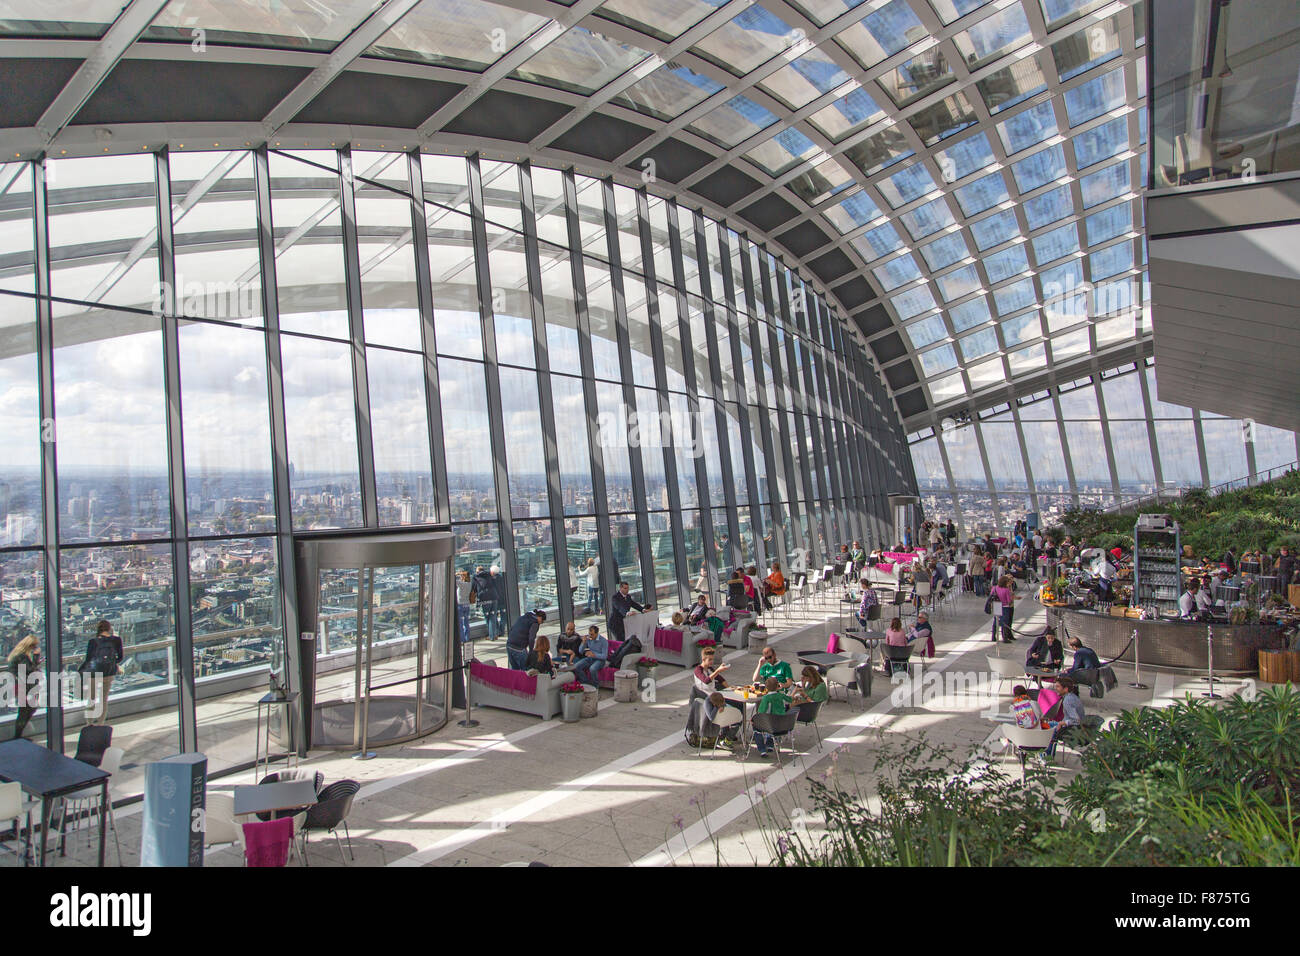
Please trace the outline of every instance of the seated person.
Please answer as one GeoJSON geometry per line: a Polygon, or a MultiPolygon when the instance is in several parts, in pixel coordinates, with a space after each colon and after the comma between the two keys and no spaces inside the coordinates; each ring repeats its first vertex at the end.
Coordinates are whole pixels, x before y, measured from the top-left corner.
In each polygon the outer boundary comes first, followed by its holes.
{"type": "Polygon", "coordinates": [[[1026,667],[1048,670],[1059,669],[1063,662],[1063,649],[1053,629],[1049,627],[1036,639],[1029,649],[1025,661],[1026,667]]]}
{"type": "Polygon", "coordinates": [[[695,667],[693,674],[694,687],[701,694],[705,695],[729,686],[721,675],[731,667],[728,663],[716,664],[716,654],[714,649],[705,647],[701,652],[701,663],[695,667]]]}
{"type": "Polygon", "coordinates": [[[674,611],[671,617],[671,621],[672,627],[680,629],[684,627],[686,618],[684,613],[680,611],[674,611]]]}
{"type": "Polygon", "coordinates": [[[728,605],[735,610],[742,611],[748,610],[749,602],[745,585],[745,578],[740,568],[736,568],[726,584],[728,595],[728,605]]]}
{"type": "Polygon", "coordinates": [[[1045,713],[1045,719],[1055,732],[1046,751],[1046,756],[1052,756],[1061,737],[1069,728],[1082,727],[1085,716],[1084,707],[1077,693],[1077,684],[1067,677],[1061,677],[1056,680],[1055,688],[1060,697],[1061,715],[1054,718],[1045,713]]]}
{"type": "Polygon", "coordinates": [[[695,604],[686,609],[686,620],[689,626],[702,625],[708,614],[711,609],[706,594],[699,593],[695,604]]]}
{"type": "Polygon", "coordinates": [[[556,668],[549,652],[550,648],[549,639],[544,635],[538,635],[533,650],[528,653],[525,664],[524,670],[545,676],[554,677],[556,673],[556,668]]]}
{"type": "Polygon", "coordinates": [[[806,665],[801,672],[802,682],[794,688],[793,703],[798,704],[806,702],[824,702],[828,699],[829,691],[825,681],[816,667],[806,665]]]}
{"type": "MultiPolygon", "coordinates": [[[[766,679],[765,685],[766,691],[759,699],[756,710],[756,714],[763,714],[784,715],[788,710],[790,699],[782,692],[777,677],[771,676],[766,679]]],[[[771,753],[775,745],[774,739],[770,734],[762,732],[756,732],[753,738],[761,756],[766,757],[771,753]]]]}
{"type": "Polygon", "coordinates": [[[1096,652],[1082,644],[1081,640],[1076,637],[1070,637],[1068,643],[1070,648],[1073,652],[1073,658],[1071,667],[1067,674],[1082,670],[1099,669],[1102,665],[1096,652]]]}
{"type": "Polygon", "coordinates": [[[908,631],[907,638],[908,643],[919,642],[923,646],[932,638],[933,630],[932,626],[928,620],[928,613],[925,611],[920,611],[917,616],[917,620],[913,627],[908,631]]]}
{"type": "Polygon", "coordinates": [[[773,561],[771,565],[771,571],[763,583],[763,602],[766,610],[773,610],[769,597],[774,596],[783,596],[786,591],[786,584],[778,561],[773,561]]]}
{"type": "Polygon", "coordinates": [[[564,633],[557,639],[556,648],[562,663],[573,664],[578,659],[580,646],[583,639],[577,634],[575,622],[570,621],[565,626],[564,633]]]}
{"type": "Polygon", "coordinates": [[[1042,718],[1042,714],[1037,703],[1030,698],[1027,689],[1022,685],[1016,685],[1013,689],[1013,698],[1011,706],[1011,713],[1018,727],[1025,729],[1034,729],[1039,728],[1042,718]]]}
{"type": "Polygon", "coordinates": [[[777,689],[786,689],[794,683],[792,669],[789,663],[778,660],[774,650],[771,646],[763,648],[759,663],[754,672],[752,680],[756,682],[765,682],[770,678],[777,679],[777,689]]]}
{"type": "Polygon", "coordinates": [[[895,616],[891,621],[885,633],[887,645],[905,647],[909,642],[906,635],[903,630],[901,619],[895,616]]]}
{"type": "MultiPolygon", "coordinates": [[[[727,706],[726,700],[721,693],[714,691],[703,701],[703,716],[711,723],[715,723],[718,716],[727,706]]],[[[738,722],[723,729],[721,742],[727,745],[734,743],[743,724],[738,722]]]]}
{"type": "Polygon", "coordinates": [[[583,683],[595,687],[599,686],[599,671],[605,667],[609,656],[609,641],[600,635],[599,628],[593,624],[589,629],[588,638],[584,640],[579,649],[579,659],[574,669],[574,677],[583,683]]]}

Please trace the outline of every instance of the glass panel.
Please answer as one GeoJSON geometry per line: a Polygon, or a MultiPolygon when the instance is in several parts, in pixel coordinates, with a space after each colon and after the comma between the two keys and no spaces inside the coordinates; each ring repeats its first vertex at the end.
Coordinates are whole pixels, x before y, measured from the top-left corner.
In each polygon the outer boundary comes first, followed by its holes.
{"type": "Polygon", "coordinates": [[[326,51],[331,50],[355,28],[375,7],[373,0],[332,0],[329,5],[303,0],[293,0],[272,4],[224,4],[191,0],[171,0],[144,33],[144,38],[192,42],[194,29],[201,29],[209,43],[326,51]]]}
{"type": "Polygon", "coordinates": [[[974,124],[977,119],[975,112],[964,94],[960,92],[939,102],[921,109],[910,115],[909,121],[917,134],[928,147],[974,124]]]}
{"type": "Polygon", "coordinates": [[[603,17],[632,26],[664,40],[675,38],[699,22],[716,9],[716,4],[705,0],[608,0],[601,7],[599,13],[603,17]]]}
{"type": "Polygon", "coordinates": [[[391,28],[366,52],[367,56],[398,59],[468,70],[481,71],[496,61],[549,21],[543,17],[480,0],[425,0],[391,28]]]}
{"type": "Polygon", "coordinates": [[[1154,490],[1155,476],[1151,458],[1151,444],[1146,422],[1134,421],[1110,421],[1109,428],[1121,492],[1127,494],[1139,494],[1154,490]]]}
{"type": "Polygon", "coordinates": [[[835,39],[853,55],[864,68],[868,68],[902,50],[916,40],[926,35],[926,30],[908,4],[902,0],[894,0],[889,4],[870,14],[840,33],[835,39]]]}
{"type": "Polygon", "coordinates": [[[1008,241],[1019,234],[1019,227],[1013,211],[1005,210],[970,224],[970,229],[978,250],[983,251],[1008,241]]]}
{"type": "Polygon", "coordinates": [[[1202,485],[1202,480],[1195,427],[1192,421],[1173,421],[1157,420],[1155,424],[1157,449],[1160,456],[1162,478],[1167,483],[1175,484],[1202,485]]]}
{"type": "Polygon", "coordinates": [[[478,304],[478,291],[474,268],[470,220],[468,216],[447,211],[438,206],[426,205],[435,316],[435,333],[439,353],[482,359],[482,327],[478,304]]]}
{"type": "Polygon", "coordinates": [[[829,93],[846,82],[850,76],[825,53],[818,49],[814,49],[761,82],[759,87],[794,109],[800,108],[820,95],[829,93]]]}
{"type": "MultiPolygon", "coordinates": [[[[272,217],[278,239],[276,246],[277,297],[281,329],[343,339],[349,335],[338,172],[323,168],[272,151],[269,158],[272,217]]],[[[312,155],[321,162],[336,163],[336,153],[312,155]]]]}
{"type": "Polygon", "coordinates": [[[949,314],[955,330],[960,332],[975,326],[990,319],[991,315],[986,301],[983,297],[979,297],[950,308],[949,314]]]}
{"type": "Polygon", "coordinates": [[[746,9],[693,46],[692,51],[737,75],[743,75],[775,55],[785,52],[796,40],[791,27],[774,14],[759,6],[754,6],[746,9]]]}
{"type": "Polygon", "coordinates": [[[159,319],[124,313],[101,313],[92,332],[75,317],[54,320],[54,380],[58,422],[60,541],[67,542],[132,538],[143,539],[165,538],[171,534],[167,469],[166,409],[159,319]]]}
{"type": "Polygon", "coordinates": [[[265,681],[251,683],[247,690],[228,692],[225,678],[253,673],[270,667],[282,642],[277,558],[273,538],[254,538],[195,543],[189,549],[191,608],[199,749],[207,756],[209,774],[247,763],[256,751],[255,725],[246,719],[265,689],[265,681]]]}
{"type": "Polygon", "coordinates": [[[284,335],[281,340],[291,487],[294,498],[293,521],[295,530],[360,526],[362,520],[355,408],[350,345],[284,335]]]}
{"type": "Polygon", "coordinates": [[[436,518],[429,442],[427,407],[424,398],[424,361],[423,356],[372,348],[367,351],[372,433],[380,525],[430,524],[436,518]]]}
{"type": "Polygon", "coordinates": [[[443,435],[452,520],[476,519],[495,519],[497,512],[494,490],[493,463],[483,366],[478,363],[444,358],[439,360],[439,388],[443,418],[443,435]]]}
{"type": "MultiPolygon", "coordinates": [[[[1055,421],[1034,421],[1022,419],[1021,426],[1028,455],[1029,467],[1034,479],[1036,491],[1041,495],[1046,493],[1069,494],[1070,487],[1058,427],[1055,421]]],[[[1050,412],[1051,402],[1043,403],[1050,412]]]]}
{"type": "MultiPolygon", "coordinates": [[[[49,240],[51,264],[52,295],[88,302],[153,310],[158,294],[157,222],[154,156],[145,154],[48,161],[49,240]]],[[[56,301],[51,304],[55,317],[86,312],[85,307],[56,301]]]]}
{"type": "Polygon", "coordinates": [[[1052,104],[1048,101],[1025,109],[998,124],[999,135],[1008,154],[1013,154],[1032,147],[1055,135],[1058,131],[1052,104]]]}
{"type": "Polygon", "coordinates": [[[866,90],[858,89],[847,94],[829,106],[823,108],[812,115],[809,121],[832,141],[838,141],[865,126],[884,118],[886,112],[879,107],[866,90]]]}
{"type": "MultiPolygon", "coordinates": [[[[38,552],[0,552],[0,655],[8,666],[24,666],[22,661],[10,662],[9,656],[19,642],[29,636],[36,636],[40,642],[40,668],[50,652],[45,636],[43,555],[38,552]]],[[[45,732],[43,724],[45,711],[43,707],[34,711],[31,722],[24,728],[13,727],[18,717],[17,710],[9,711],[9,701],[0,716],[0,737],[6,740],[19,736],[15,731],[22,730],[29,739],[42,740],[45,732]]]]}
{"type": "Polygon", "coordinates": [[[1003,175],[999,172],[994,172],[957,189],[953,192],[965,216],[972,216],[1009,199],[1009,195],[1003,175]]]}
{"type": "Polygon", "coordinates": [[[265,341],[262,333],[205,324],[181,325],[179,332],[186,489],[189,535],[200,535],[275,531],[276,523],[274,514],[265,341]]]}
{"type": "Polygon", "coordinates": [[[985,422],[980,425],[996,491],[1016,491],[1023,492],[1028,490],[1021,451],[1014,422],[985,422]]]}
{"type": "Polygon", "coordinates": [[[251,154],[242,152],[170,153],[169,157],[176,283],[176,315],[220,319],[260,325],[262,309],[256,203],[253,191],[253,167],[251,154]]]}
{"type": "Polygon", "coordinates": [[[1202,418],[1202,427],[1210,484],[1215,485],[1247,477],[1250,471],[1247,461],[1241,423],[1235,420],[1202,418]]]}
{"type": "MultiPolygon", "coordinates": [[[[527,521],[515,520],[512,526],[519,579],[517,583],[521,610],[544,609],[553,618],[558,613],[559,603],[555,558],[555,546],[552,537],[550,521],[527,521]]],[[[576,570],[572,577],[576,579],[576,570]]]]}
{"type": "Polygon", "coordinates": [[[512,76],[528,81],[584,94],[593,93],[649,55],[646,51],[611,39],[581,27],[574,27],[546,46],[513,72],[512,76]]]}
{"type": "MultiPolygon", "coordinates": [[[[175,753],[178,729],[174,691],[177,681],[171,554],[168,545],[135,545],[118,547],[61,549],[59,555],[63,660],[74,667],[84,659],[89,638],[96,633],[99,620],[107,620],[122,641],[124,657],[105,692],[109,709],[105,719],[114,726],[113,743],[133,756],[131,763],[114,775],[114,797],[119,798],[140,793],[146,764],[175,753]]],[[[74,753],[83,720],[102,710],[102,702],[96,691],[93,699],[74,698],[64,702],[66,752],[74,753]]]]}
{"type": "Polygon", "coordinates": [[[708,77],[679,65],[667,64],[614,97],[615,101],[649,115],[662,119],[671,119],[680,115],[712,95],[723,89],[723,85],[708,77]]]}

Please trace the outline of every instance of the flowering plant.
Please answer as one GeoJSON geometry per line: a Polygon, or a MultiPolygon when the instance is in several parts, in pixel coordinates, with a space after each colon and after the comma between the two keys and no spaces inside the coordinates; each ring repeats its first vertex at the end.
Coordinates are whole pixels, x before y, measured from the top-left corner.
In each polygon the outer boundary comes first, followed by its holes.
{"type": "Polygon", "coordinates": [[[638,668],[651,668],[656,667],[660,664],[656,659],[648,657],[643,657],[634,665],[638,668]]]}
{"type": "Polygon", "coordinates": [[[560,692],[566,694],[579,694],[584,693],[587,689],[586,685],[576,679],[561,686],[560,692]]]}
{"type": "Polygon", "coordinates": [[[706,638],[700,638],[695,641],[695,645],[700,648],[715,647],[717,643],[713,638],[710,637],[706,638]]]}

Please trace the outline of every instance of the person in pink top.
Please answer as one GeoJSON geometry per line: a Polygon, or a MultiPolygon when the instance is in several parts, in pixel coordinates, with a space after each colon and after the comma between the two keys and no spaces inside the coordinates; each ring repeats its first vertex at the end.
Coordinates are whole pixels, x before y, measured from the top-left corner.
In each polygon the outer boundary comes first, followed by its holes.
{"type": "Polygon", "coordinates": [[[993,610],[991,641],[996,642],[998,638],[998,632],[1000,626],[1003,642],[1013,642],[1012,621],[1014,601],[1014,594],[1012,590],[1012,578],[1008,575],[1003,575],[991,591],[992,612],[993,610]]]}
{"type": "Polygon", "coordinates": [[[908,642],[902,627],[901,619],[896,617],[891,620],[889,627],[886,631],[886,643],[892,646],[907,646],[908,642]]]}

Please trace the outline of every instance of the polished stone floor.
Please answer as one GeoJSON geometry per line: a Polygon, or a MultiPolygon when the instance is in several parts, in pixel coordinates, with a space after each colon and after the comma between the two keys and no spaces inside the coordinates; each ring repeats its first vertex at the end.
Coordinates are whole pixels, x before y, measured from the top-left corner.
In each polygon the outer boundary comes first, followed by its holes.
{"type": "MultiPolygon", "coordinates": [[[[1015,758],[1000,753],[1000,714],[1008,710],[1010,683],[990,684],[988,654],[1022,660],[1030,640],[1043,626],[1043,610],[1031,597],[1016,604],[1016,628],[1024,635],[1012,645],[990,643],[982,599],[965,595],[933,615],[937,655],[924,665],[920,694],[909,697],[878,670],[868,699],[845,701],[842,690],[820,713],[821,748],[810,728],[800,728],[793,757],[787,752],[781,765],[752,751],[747,758],[725,752],[700,757],[682,738],[691,685],[689,672],[664,665],[653,702],[618,703],[604,690],[597,717],[567,724],[491,708],[474,710],[480,726],[467,730],[454,723],[415,744],[380,749],[374,760],[358,761],[343,753],[314,752],[304,764],[325,773],[327,782],[349,777],[363,783],[349,821],[356,866],[479,866],[541,862],[551,866],[766,864],[775,853],[766,836],[777,826],[817,826],[809,800],[809,780],[831,774],[869,791],[874,757],[884,743],[918,737],[965,755],[979,747],[1019,774],[1015,758]]],[[[837,595],[802,601],[769,622],[770,644],[798,670],[796,651],[825,646],[827,632],[840,626],[837,595]]],[[[1143,671],[1148,690],[1131,689],[1132,669],[1118,666],[1119,686],[1100,700],[1083,697],[1086,710],[1108,719],[1131,706],[1166,704],[1188,692],[1200,694],[1206,686],[1200,678],[1143,671]]],[[[117,821],[123,865],[139,861],[139,803],[118,810],[117,821]]],[[[330,839],[317,836],[308,851],[310,866],[341,866],[340,851],[330,839]]],[[[727,651],[732,676],[749,677],[758,659],[748,651],[727,651]]],[[[208,852],[207,865],[239,866],[239,852],[218,848],[208,852]]],[[[254,781],[252,772],[212,783],[217,792],[254,781]]],[[[91,859],[84,835],[61,865],[91,859]]],[[[1078,757],[1066,753],[1057,772],[1069,774],[1078,757]]],[[[1240,681],[1218,687],[1225,696],[1240,689],[1240,681]]],[[[116,863],[114,841],[109,837],[109,863],[116,863]]]]}

